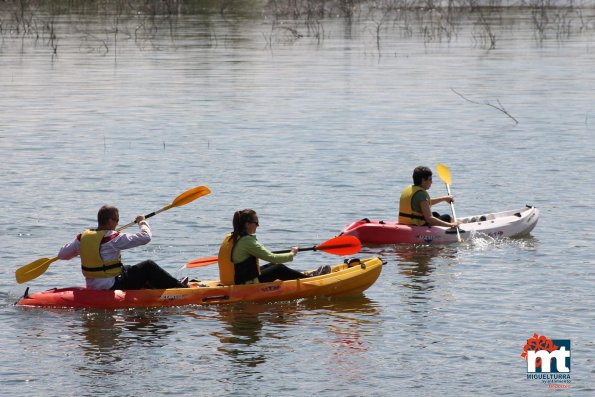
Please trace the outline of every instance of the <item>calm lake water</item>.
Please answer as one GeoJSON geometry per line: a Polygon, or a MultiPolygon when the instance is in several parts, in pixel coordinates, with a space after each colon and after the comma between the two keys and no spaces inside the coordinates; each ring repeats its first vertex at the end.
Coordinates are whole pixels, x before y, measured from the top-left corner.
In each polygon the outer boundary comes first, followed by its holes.
{"type": "MultiPolygon", "coordinates": [[[[595,18],[593,10],[549,10],[546,19],[535,10],[457,14],[453,19],[429,13],[367,14],[360,10],[351,18],[282,19],[266,13],[255,19],[232,13],[180,15],[154,18],[68,14],[55,17],[33,14],[36,29],[17,29],[12,14],[3,9],[0,48],[0,151],[1,165],[0,278],[0,388],[6,396],[137,396],[141,395],[236,396],[360,396],[593,395],[595,387],[595,286],[592,168],[595,164],[595,18]],[[118,205],[123,223],[167,205],[179,194],[195,185],[209,185],[213,194],[151,218],[155,238],[149,245],[124,253],[127,264],[151,258],[176,275],[206,279],[217,278],[217,267],[179,271],[188,260],[215,254],[235,210],[250,207],[260,212],[259,239],[271,249],[316,245],[338,234],[343,226],[359,218],[395,219],[398,197],[418,164],[434,167],[441,162],[450,167],[458,217],[535,205],[541,210],[541,220],[528,238],[496,241],[476,240],[461,245],[364,247],[359,257],[380,256],[387,262],[377,283],[362,295],[348,299],[124,311],[33,310],[12,305],[29,285],[32,291],[84,283],[76,261],[54,263],[45,274],[25,285],[15,284],[14,270],[38,258],[52,256],[81,229],[93,226],[97,209],[106,202],[118,205]],[[571,390],[550,390],[539,381],[527,379],[522,347],[534,333],[572,341],[571,390]]],[[[344,260],[324,253],[300,253],[291,266],[304,270],[344,260]]],[[[445,195],[445,186],[436,178],[430,194],[445,195]]]]}

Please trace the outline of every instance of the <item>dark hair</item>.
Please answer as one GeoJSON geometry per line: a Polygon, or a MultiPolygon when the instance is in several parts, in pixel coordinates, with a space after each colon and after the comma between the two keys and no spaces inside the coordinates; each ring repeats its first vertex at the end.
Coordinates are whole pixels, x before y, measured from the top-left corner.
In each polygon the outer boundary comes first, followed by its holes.
{"type": "Polygon", "coordinates": [[[417,186],[421,185],[423,179],[426,179],[432,176],[432,171],[427,167],[423,166],[419,166],[414,169],[413,174],[412,176],[414,185],[418,185],[417,186]]]}
{"type": "Polygon", "coordinates": [[[110,219],[119,219],[119,210],[115,206],[109,205],[104,205],[98,210],[97,216],[98,226],[105,226],[110,219]]]}
{"type": "Polygon", "coordinates": [[[233,218],[233,229],[232,236],[235,243],[242,237],[248,234],[246,228],[246,224],[249,222],[257,221],[258,217],[255,211],[251,209],[244,209],[235,212],[233,218]]]}

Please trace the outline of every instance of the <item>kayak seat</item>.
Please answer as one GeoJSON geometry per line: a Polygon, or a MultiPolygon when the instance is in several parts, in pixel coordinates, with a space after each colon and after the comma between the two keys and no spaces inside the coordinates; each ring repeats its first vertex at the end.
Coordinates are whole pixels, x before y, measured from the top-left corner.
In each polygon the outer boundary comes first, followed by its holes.
{"type": "Polygon", "coordinates": [[[361,260],[358,258],[353,258],[351,259],[346,259],[345,258],[344,263],[348,265],[348,268],[352,268],[350,267],[361,265],[361,260]]]}

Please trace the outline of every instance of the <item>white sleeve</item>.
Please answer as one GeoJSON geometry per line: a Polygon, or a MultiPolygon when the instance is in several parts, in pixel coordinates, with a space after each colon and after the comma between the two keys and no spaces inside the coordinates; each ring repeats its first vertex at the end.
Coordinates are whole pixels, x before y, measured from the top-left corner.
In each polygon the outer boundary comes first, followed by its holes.
{"type": "Polygon", "coordinates": [[[71,242],[65,245],[59,250],[58,257],[62,260],[69,260],[79,255],[80,251],[80,242],[77,237],[71,242]]]}
{"type": "Polygon", "coordinates": [[[123,250],[147,244],[151,241],[152,235],[150,227],[148,223],[144,220],[139,223],[140,232],[133,234],[120,234],[113,242],[113,247],[119,250],[123,250]]]}

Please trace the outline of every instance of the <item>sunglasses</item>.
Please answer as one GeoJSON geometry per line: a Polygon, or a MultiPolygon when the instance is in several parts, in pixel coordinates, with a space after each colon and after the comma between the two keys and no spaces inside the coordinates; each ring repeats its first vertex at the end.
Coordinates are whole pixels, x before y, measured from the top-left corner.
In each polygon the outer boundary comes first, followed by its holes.
{"type": "Polygon", "coordinates": [[[251,223],[256,225],[257,227],[259,226],[259,222],[257,221],[249,221],[246,223],[251,223]]]}

